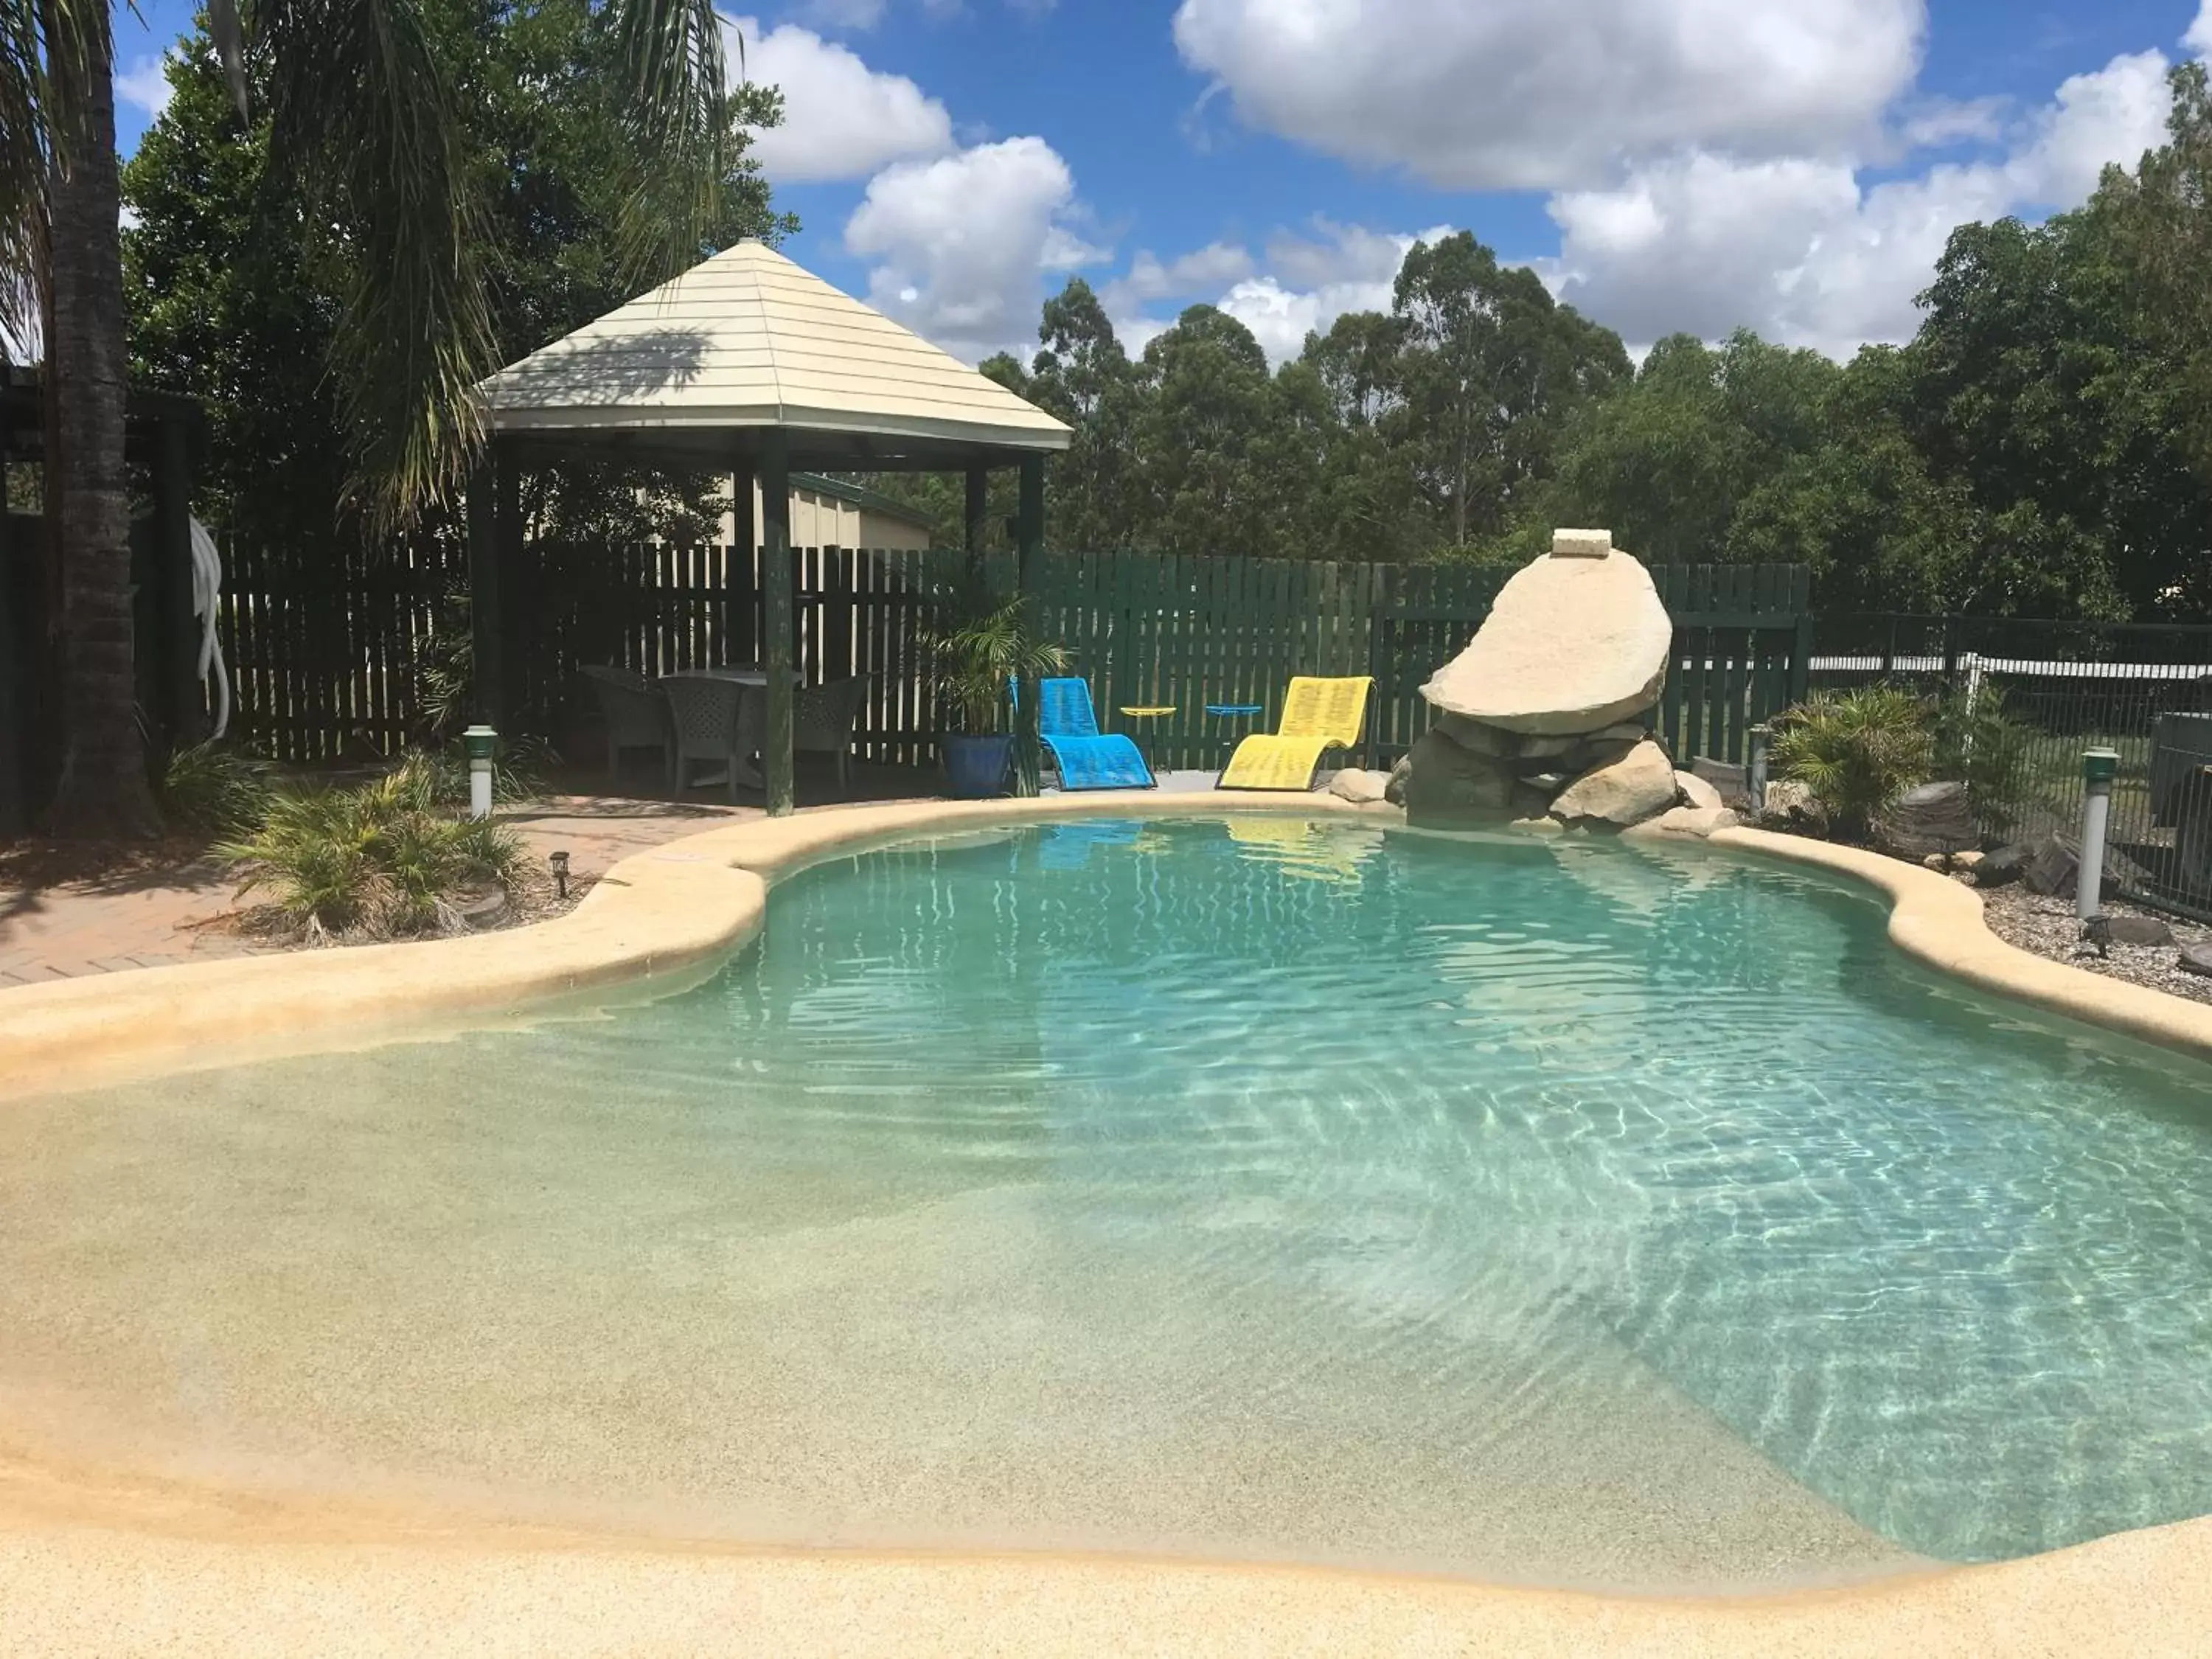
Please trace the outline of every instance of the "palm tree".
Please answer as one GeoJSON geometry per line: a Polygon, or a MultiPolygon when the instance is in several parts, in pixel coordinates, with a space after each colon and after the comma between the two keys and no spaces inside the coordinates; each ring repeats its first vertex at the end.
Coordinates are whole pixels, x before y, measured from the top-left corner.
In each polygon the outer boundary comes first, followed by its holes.
{"type": "MultiPolygon", "coordinates": [[[[250,56],[266,95],[273,155],[344,242],[350,258],[329,363],[354,452],[356,504],[373,520],[392,524],[451,497],[482,437],[470,390],[494,363],[477,192],[458,112],[422,0],[210,0],[208,23],[243,112],[250,56]]],[[[108,0],[0,0],[0,335],[45,340],[49,392],[47,486],[60,556],[64,766],[51,822],[58,834],[137,836],[157,828],[135,710],[124,422],[127,368],[108,0]]],[[[617,43],[616,100],[636,158],[630,241],[641,270],[696,255],[714,212],[733,131],[718,20],[710,0],[605,0],[597,19],[617,43]]]]}

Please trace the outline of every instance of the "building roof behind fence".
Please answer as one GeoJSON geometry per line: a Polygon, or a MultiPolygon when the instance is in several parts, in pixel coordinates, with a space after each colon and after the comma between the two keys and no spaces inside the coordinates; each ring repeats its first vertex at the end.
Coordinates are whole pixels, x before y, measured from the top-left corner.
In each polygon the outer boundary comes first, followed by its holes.
{"type": "Polygon", "coordinates": [[[480,385],[490,430],[501,436],[536,435],[569,442],[631,434],[643,448],[712,451],[713,439],[781,428],[793,433],[795,465],[866,467],[872,453],[890,465],[946,460],[960,451],[1046,452],[1066,449],[1072,434],[1065,424],[763,244],[745,240],[489,377],[480,385]]]}

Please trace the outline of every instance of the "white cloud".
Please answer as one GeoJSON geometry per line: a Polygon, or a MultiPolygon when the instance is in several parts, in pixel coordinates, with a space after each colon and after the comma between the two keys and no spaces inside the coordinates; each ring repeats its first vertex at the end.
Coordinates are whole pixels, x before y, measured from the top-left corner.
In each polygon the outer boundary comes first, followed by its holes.
{"type": "Polygon", "coordinates": [[[1574,188],[1605,181],[1622,160],[1699,147],[1753,158],[1862,148],[1917,73],[1926,24],[1925,0],[1181,0],[1173,30],[1184,60],[1224,87],[1245,121],[1346,160],[1401,167],[1450,188],[1574,188]]]}
{"type": "Polygon", "coordinates": [[[1310,331],[1324,332],[1346,312],[1388,309],[1399,268],[1416,240],[1433,241],[1453,233],[1451,227],[1435,227],[1415,234],[1387,233],[1316,219],[1312,236],[1279,233],[1267,240],[1263,262],[1242,246],[1218,242],[1164,263],[1149,251],[1138,253],[1127,275],[1106,285],[1100,296],[1126,349],[1133,354],[1172,324],[1143,307],[1164,301],[1207,301],[1249,327],[1273,363],[1297,358],[1310,331]]]}
{"type": "Polygon", "coordinates": [[[1945,147],[1963,143],[1996,143],[2002,138],[2006,100],[1995,96],[1967,100],[1937,99],[1922,100],[1904,112],[1899,122],[1898,135],[1906,150],[1945,147]]]}
{"type": "Polygon", "coordinates": [[[2167,59],[2156,50],[2113,58],[2104,70],[2069,78],[2059,87],[2053,103],[2038,111],[2030,121],[2024,146],[2005,166],[2022,204],[2061,208],[2076,205],[2094,190],[2105,166],[2116,162],[2133,167],[2145,151],[2163,143],[2172,105],[2167,59]]]}
{"type": "Polygon", "coordinates": [[[901,162],[878,173],[845,228],[847,249],[870,260],[869,301],[955,353],[973,361],[1003,349],[1026,354],[1033,344],[1045,275],[1091,264],[1107,256],[1072,228],[1078,216],[1074,179],[1064,160],[1041,137],[1024,137],[970,148],[935,160],[901,162]]]}
{"type": "Polygon", "coordinates": [[[1121,304],[1137,305],[1203,292],[1214,292],[1249,275],[1254,268],[1250,253],[1241,246],[1218,241],[1164,264],[1151,250],[1140,250],[1133,259],[1129,270],[1101,294],[1110,313],[1121,304]]]}
{"type": "Polygon", "coordinates": [[[167,108],[174,90],[166,76],[166,58],[138,58],[128,70],[116,74],[113,78],[114,94],[119,101],[142,110],[149,120],[158,119],[167,108]]]}
{"type": "Polygon", "coordinates": [[[896,159],[939,155],[954,148],[951,121],[943,102],[927,96],[908,77],[872,70],[854,52],[808,29],[787,24],[763,33],[751,17],[730,23],[744,38],[747,73],[754,82],[778,85],[785,94],[786,112],[782,125],[756,134],[753,147],[770,179],[780,184],[864,178],[896,159]]]}
{"type": "Polygon", "coordinates": [[[2200,56],[2212,57],[2212,0],[2203,0],[2198,15],[2184,37],[2183,43],[2187,49],[2200,56]]]}
{"type": "MultiPolygon", "coordinates": [[[[1370,308],[1373,297],[1364,295],[1349,298],[1324,290],[1300,291],[1285,288],[1277,278],[1268,276],[1238,283],[1219,299],[1218,308],[1246,325],[1273,364],[1297,356],[1309,333],[1324,330],[1344,311],[1370,308]]],[[[1389,297],[1387,285],[1379,297],[1386,306],[1389,297]]]]}
{"type": "Polygon", "coordinates": [[[1864,185],[1852,161],[1789,158],[1747,161],[1696,150],[1637,167],[1619,187],[1558,194],[1549,207],[1564,235],[1555,276],[1560,295],[1639,347],[1676,331],[1716,337],[1737,326],[1843,356],[1866,342],[1905,340],[1918,324],[1914,296],[1925,288],[1952,230],[1966,222],[2075,205],[2090,193],[2106,162],[2131,163],[2161,138],[2169,106],[2164,57],[2155,52],[2115,58],[2104,70],[2068,80],[2050,103],[2014,126],[2009,152],[1987,162],[1939,164],[1918,176],[1864,185]]]}
{"type": "Polygon", "coordinates": [[[1220,301],[1220,307],[1250,328],[1273,363],[1298,356],[1308,332],[1325,332],[1339,317],[1351,312],[1389,309],[1396,277],[1406,255],[1417,240],[1433,241],[1454,233],[1449,227],[1436,227],[1416,234],[1392,234],[1317,220],[1316,238],[1279,234],[1267,243],[1266,275],[1236,285],[1220,301]]]}
{"type": "MultiPolygon", "coordinates": [[[[1906,177],[1869,179],[1862,157],[1850,154],[1744,157],[1694,147],[1634,162],[1606,187],[1556,192],[1548,204],[1562,237],[1559,256],[1528,261],[1557,295],[1622,334],[1636,349],[1679,331],[1715,339],[1738,327],[1845,357],[1866,342],[1907,339],[1919,321],[1916,306],[1954,229],[1970,221],[2067,209],[2087,198],[2106,163],[2133,164],[2144,149],[2161,142],[2170,104],[2164,57],[2154,52],[2116,58],[2102,70],[2065,81],[2049,103],[2008,120],[1994,104],[1920,106],[1918,138],[1931,145],[1999,140],[1987,160],[1942,162],[1906,177]]],[[[1247,324],[1277,363],[1297,356],[1309,331],[1324,331],[1345,312],[1387,309],[1407,250],[1452,233],[1448,225],[1407,234],[1317,220],[1308,234],[1277,234],[1257,258],[1236,245],[1217,244],[1170,261],[1144,252],[1101,295],[1130,350],[1167,327],[1159,301],[1205,297],[1247,324]]]]}

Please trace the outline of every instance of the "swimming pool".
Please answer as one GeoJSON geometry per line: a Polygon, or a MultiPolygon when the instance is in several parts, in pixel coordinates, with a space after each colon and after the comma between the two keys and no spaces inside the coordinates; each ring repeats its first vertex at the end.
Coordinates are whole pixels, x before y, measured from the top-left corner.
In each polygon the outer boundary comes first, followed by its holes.
{"type": "Polygon", "coordinates": [[[2198,1067],[2072,1030],[1918,973],[1886,945],[1877,902],[1820,878],[1691,851],[1443,842],[1362,827],[1255,822],[1052,824],[920,844],[824,865],[777,888],[767,938],[698,990],[604,1019],[186,1077],[0,1111],[0,1417],[33,1446],[282,1490],[374,1489],[461,1507],[781,1541],[1092,1547],[1408,1565],[1501,1577],[1648,1586],[1768,1583],[1938,1559],[1992,1559],[2212,1509],[2211,1097],[2198,1067]]]}

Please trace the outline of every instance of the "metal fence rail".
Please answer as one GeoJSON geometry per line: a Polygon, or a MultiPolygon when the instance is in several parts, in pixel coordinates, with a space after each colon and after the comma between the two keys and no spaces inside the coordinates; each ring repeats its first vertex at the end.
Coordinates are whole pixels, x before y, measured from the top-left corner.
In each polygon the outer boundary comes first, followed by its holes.
{"type": "Polygon", "coordinates": [[[1829,617],[1816,620],[1809,680],[1815,689],[1841,690],[1880,680],[1905,684],[1941,698],[1953,762],[1969,775],[1984,833],[2006,840],[2075,835],[2083,809],[2082,753],[2092,746],[2111,746],[2120,757],[2111,808],[2107,870],[2124,897],[2184,914],[2212,917],[2212,628],[1934,617],[1829,617]]]}

